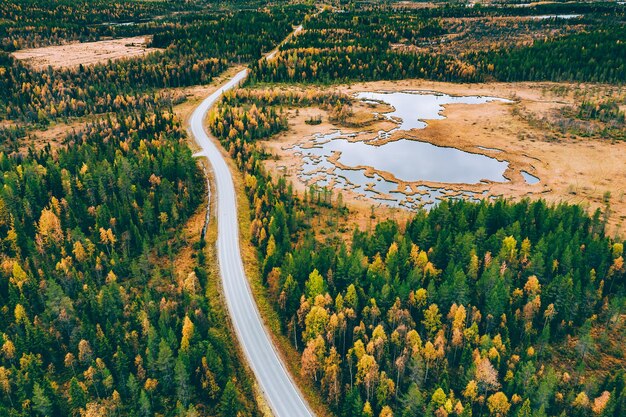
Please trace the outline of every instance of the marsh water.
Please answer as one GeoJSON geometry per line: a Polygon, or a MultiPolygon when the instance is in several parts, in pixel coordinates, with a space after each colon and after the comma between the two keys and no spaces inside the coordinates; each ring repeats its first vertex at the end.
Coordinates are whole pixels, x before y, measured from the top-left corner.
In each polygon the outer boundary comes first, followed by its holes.
{"type": "Polygon", "coordinates": [[[573,19],[582,17],[582,15],[578,14],[561,14],[559,15],[541,15],[529,16],[529,18],[534,19],[540,20],[551,19],[573,19]]]}
{"type": "Polygon", "coordinates": [[[526,171],[522,170],[520,172],[526,182],[527,183],[531,185],[538,183],[540,180],[539,178],[531,174],[526,171]]]}
{"type": "MultiPolygon", "coordinates": [[[[358,140],[359,133],[347,135],[338,130],[325,134],[316,134],[313,138],[293,147],[294,151],[301,155],[303,163],[300,178],[309,185],[314,184],[318,186],[350,189],[356,193],[383,202],[388,205],[412,208],[429,207],[444,198],[480,199],[484,194],[468,191],[457,191],[446,188],[446,184],[473,184],[509,181],[503,175],[509,166],[508,162],[478,153],[473,153],[450,147],[442,147],[416,140],[402,139],[375,144],[370,141],[358,140]],[[422,182],[441,183],[441,187],[425,186],[422,182]],[[419,186],[408,185],[399,190],[399,183],[419,184],[419,186]]],[[[453,96],[432,92],[410,92],[360,92],[354,96],[366,102],[384,103],[393,107],[392,111],[379,115],[396,123],[396,127],[388,131],[379,131],[376,140],[388,138],[393,132],[425,128],[429,120],[443,119],[444,105],[457,103],[478,105],[494,101],[510,102],[509,100],[493,97],[469,96],[453,96]]]]}
{"type": "Polygon", "coordinates": [[[428,143],[405,139],[389,142],[379,146],[360,141],[352,142],[345,138],[336,136],[336,132],[329,135],[322,135],[315,138],[313,147],[307,149],[299,148],[304,156],[314,156],[317,161],[324,161],[320,167],[328,167],[332,164],[327,160],[336,152],[340,153],[338,161],[341,165],[355,169],[370,167],[390,174],[397,180],[404,182],[417,182],[421,181],[460,184],[475,184],[484,180],[499,182],[505,182],[504,172],[509,164],[481,154],[472,153],[449,147],[439,147],[428,143]]]}
{"type": "Polygon", "coordinates": [[[416,92],[409,91],[405,92],[368,92],[356,93],[356,97],[366,102],[381,102],[391,106],[395,109],[388,113],[384,113],[383,116],[388,119],[399,123],[396,129],[388,132],[399,130],[424,129],[427,125],[426,120],[440,120],[446,118],[441,114],[445,105],[454,104],[482,104],[494,101],[500,101],[509,102],[509,100],[493,97],[471,96],[454,96],[433,92],[416,92]]]}

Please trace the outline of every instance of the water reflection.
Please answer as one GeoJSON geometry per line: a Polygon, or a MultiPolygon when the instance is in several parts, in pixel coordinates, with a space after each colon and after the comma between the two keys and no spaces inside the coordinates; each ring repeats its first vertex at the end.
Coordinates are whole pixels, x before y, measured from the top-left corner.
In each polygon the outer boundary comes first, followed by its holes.
{"type": "Polygon", "coordinates": [[[484,180],[499,182],[505,182],[504,172],[508,167],[508,163],[483,155],[466,152],[455,148],[445,147],[440,147],[424,142],[402,139],[377,146],[364,142],[352,142],[343,138],[335,138],[330,140],[323,135],[314,139],[315,146],[309,149],[303,148],[298,149],[302,154],[314,156],[326,167],[329,158],[336,153],[341,153],[338,162],[342,165],[352,168],[365,167],[369,166],[377,170],[389,173],[397,180],[405,182],[415,182],[420,181],[462,184],[474,184],[484,180]]]}
{"type": "Polygon", "coordinates": [[[553,19],[572,19],[582,17],[582,15],[578,14],[562,14],[558,15],[541,15],[529,16],[529,18],[538,20],[553,19]]]}

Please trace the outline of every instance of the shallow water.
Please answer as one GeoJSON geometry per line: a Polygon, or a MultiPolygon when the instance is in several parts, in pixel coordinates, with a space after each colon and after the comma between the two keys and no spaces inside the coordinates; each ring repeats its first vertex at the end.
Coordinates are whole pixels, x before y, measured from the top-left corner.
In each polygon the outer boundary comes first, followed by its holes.
{"type": "Polygon", "coordinates": [[[531,185],[538,183],[540,180],[539,178],[527,172],[522,170],[523,171],[520,171],[521,174],[524,178],[526,182],[527,183],[531,185]]]}
{"type": "Polygon", "coordinates": [[[455,148],[435,146],[429,143],[403,139],[376,146],[363,142],[351,142],[346,139],[333,139],[322,144],[314,151],[323,157],[329,157],[336,152],[340,152],[341,156],[338,161],[343,165],[352,168],[370,166],[380,171],[384,171],[393,175],[396,179],[407,182],[425,181],[447,183],[462,183],[473,184],[485,180],[500,182],[506,181],[503,175],[508,166],[508,162],[501,162],[488,156],[466,152],[455,148]]]}
{"type": "Polygon", "coordinates": [[[578,14],[562,14],[560,15],[543,15],[529,16],[529,18],[534,19],[540,20],[551,19],[572,19],[582,17],[582,15],[578,14]]]}

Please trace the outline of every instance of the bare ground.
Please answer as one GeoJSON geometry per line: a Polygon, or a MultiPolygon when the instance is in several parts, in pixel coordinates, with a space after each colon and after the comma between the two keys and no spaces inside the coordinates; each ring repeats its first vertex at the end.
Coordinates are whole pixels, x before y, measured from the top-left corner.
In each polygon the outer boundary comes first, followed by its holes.
{"type": "Polygon", "coordinates": [[[54,68],[73,68],[82,65],[91,65],[124,58],[140,57],[152,52],[160,50],[159,48],[150,48],[146,45],[150,39],[147,35],[127,38],[106,40],[94,42],[74,43],[37,48],[20,50],[13,53],[14,57],[23,61],[35,69],[42,70],[50,66],[54,68]]]}

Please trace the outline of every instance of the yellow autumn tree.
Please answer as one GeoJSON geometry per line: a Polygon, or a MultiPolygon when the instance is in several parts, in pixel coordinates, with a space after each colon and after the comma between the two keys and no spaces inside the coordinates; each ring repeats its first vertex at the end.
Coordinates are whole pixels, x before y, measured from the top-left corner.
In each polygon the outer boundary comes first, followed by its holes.
{"type": "Polygon", "coordinates": [[[7,339],[2,346],[2,353],[5,359],[10,360],[8,361],[14,360],[15,356],[16,349],[12,341],[7,339]]]}
{"type": "Polygon", "coordinates": [[[38,223],[37,221],[37,233],[35,239],[39,253],[44,253],[46,249],[52,245],[58,245],[62,243],[64,237],[60,221],[57,215],[49,208],[46,208],[42,210],[38,223]]]}
{"type": "Polygon", "coordinates": [[[339,402],[341,393],[340,366],[341,365],[340,358],[335,347],[332,347],[324,361],[323,378],[322,376],[321,384],[331,403],[336,404],[339,402]]]}
{"type": "Polygon", "coordinates": [[[507,397],[503,392],[500,391],[488,397],[487,402],[488,407],[491,415],[497,417],[505,417],[508,413],[511,406],[507,397]]]}
{"type": "Polygon", "coordinates": [[[322,366],[326,348],[325,342],[322,336],[318,335],[317,337],[308,341],[307,345],[302,354],[301,361],[301,371],[302,375],[312,378],[316,381],[318,380],[318,375],[319,371],[322,366]]]}
{"type": "Polygon", "coordinates": [[[478,386],[475,380],[470,380],[466,386],[465,390],[463,392],[463,396],[471,402],[475,401],[478,395],[478,386]]]}
{"type": "Polygon", "coordinates": [[[393,417],[393,412],[390,406],[384,406],[381,410],[379,417],[393,417]]]}
{"type": "Polygon", "coordinates": [[[441,320],[441,314],[439,311],[439,307],[435,304],[431,304],[424,312],[424,318],[422,322],[428,333],[432,336],[438,332],[442,325],[441,320]]]}
{"type": "Polygon", "coordinates": [[[19,264],[18,262],[14,262],[13,265],[12,276],[11,274],[10,282],[18,287],[21,293],[24,284],[28,281],[28,277],[26,273],[19,264]]]}
{"type": "Polygon", "coordinates": [[[374,357],[368,354],[362,355],[357,364],[357,384],[361,384],[365,386],[367,400],[369,400],[376,380],[378,376],[378,365],[374,357]]]}
{"type": "Polygon", "coordinates": [[[190,320],[188,316],[185,316],[184,321],[183,319],[182,335],[180,348],[183,352],[188,350],[190,346],[190,341],[193,336],[194,332],[194,323],[190,320]]]}

